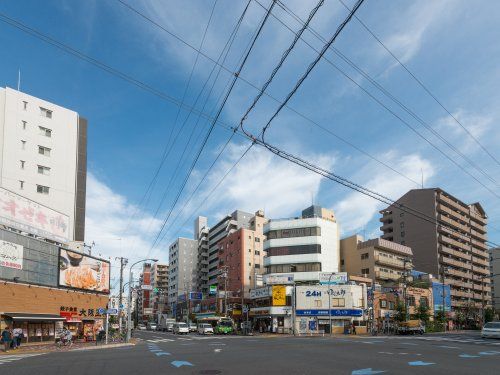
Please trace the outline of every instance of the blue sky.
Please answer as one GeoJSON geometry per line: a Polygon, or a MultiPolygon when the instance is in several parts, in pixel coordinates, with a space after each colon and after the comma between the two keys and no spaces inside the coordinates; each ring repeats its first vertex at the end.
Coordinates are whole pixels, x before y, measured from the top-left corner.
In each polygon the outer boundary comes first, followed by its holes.
{"type": "MultiPolygon", "coordinates": [[[[238,208],[252,212],[263,208],[269,218],[294,216],[313,201],[336,211],[343,235],[361,232],[368,237],[379,236],[379,203],[277,158],[261,148],[254,147],[209,199],[204,198],[245,149],[247,142],[237,135],[191,202],[186,200],[231,133],[217,125],[169,222],[163,242],[150,252],[151,242],[160,227],[209,124],[163,100],[0,21],[0,85],[16,87],[18,69],[22,70],[21,90],[74,110],[89,120],[87,242],[95,241],[97,251],[112,257],[121,254],[134,258],[150,254],[166,261],[168,244],[178,235],[192,237],[192,220],[197,214],[206,215],[213,224],[224,214],[238,208]],[[139,205],[167,144],[172,143],[171,131],[182,128],[147,203],[139,205]],[[191,132],[193,136],[170,190],[165,192],[191,132]],[[165,203],[158,206],[165,193],[165,203]]],[[[423,171],[425,187],[440,187],[466,202],[480,201],[490,217],[489,239],[500,243],[500,200],[433,148],[326,62],[322,60],[288,105],[305,118],[285,108],[270,128],[267,140],[394,199],[419,183],[423,171]],[[405,175],[400,176],[305,119],[312,120],[405,175]]],[[[500,48],[498,23],[500,4],[492,1],[365,1],[357,14],[487,149],[500,160],[498,123],[499,115],[500,48]]],[[[0,12],[48,35],[178,99],[182,98],[197,53],[113,0],[76,2],[68,0],[34,1],[1,1],[0,12]]],[[[495,180],[500,182],[500,168],[396,62],[355,19],[343,31],[334,46],[378,82],[495,180]]],[[[134,2],[134,7],[198,48],[215,1],[152,1],[134,2]]],[[[272,16],[263,30],[240,76],[260,88],[294,36],[272,16]]],[[[330,50],[325,56],[495,193],[500,194],[498,187],[415,121],[330,50]]],[[[216,61],[247,1],[218,0],[201,50],[216,61]]],[[[211,114],[231,76],[222,69],[210,95],[206,88],[195,106],[195,100],[213,67],[213,62],[199,55],[184,103],[211,114]]],[[[282,101],[317,53],[300,40],[267,92],[282,101]]],[[[233,71],[265,12],[257,2],[252,1],[224,65],[233,71]]],[[[220,117],[225,124],[237,124],[257,90],[239,79],[220,117]]],[[[338,0],[327,0],[311,23],[311,27],[328,39],[347,12],[338,0]]],[[[265,95],[245,122],[250,130],[257,132],[277,107],[277,103],[265,95]]],[[[305,20],[316,1],[286,1],[288,7],[305,20]]],[[[295,31],[301,26],[277,6],[272,13],[295,31]]],[[[307,30],[302,37],[318,51],[324,44],[307,30]]],[[[271,2],[258,0],[266,7],[271,2]]]]}

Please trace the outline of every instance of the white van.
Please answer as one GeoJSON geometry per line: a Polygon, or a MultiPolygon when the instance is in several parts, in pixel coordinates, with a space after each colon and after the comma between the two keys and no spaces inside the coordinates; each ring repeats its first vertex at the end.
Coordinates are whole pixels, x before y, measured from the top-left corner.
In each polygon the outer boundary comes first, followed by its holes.
{"type": "Polygon", "coordinates": [[[178,322],[174,324],[173,329],[173,333],[176,334],[188,334],[189,332],[189,328],[187,324],[187,323],[182,322],[178,322]]]}
{"type": "Polygon", "coordinates": [[[198,326],[198,334],[202,335],[213,334],[214,334],[213,328],[211,324],[207,323],[199,323],[198,326]]]}

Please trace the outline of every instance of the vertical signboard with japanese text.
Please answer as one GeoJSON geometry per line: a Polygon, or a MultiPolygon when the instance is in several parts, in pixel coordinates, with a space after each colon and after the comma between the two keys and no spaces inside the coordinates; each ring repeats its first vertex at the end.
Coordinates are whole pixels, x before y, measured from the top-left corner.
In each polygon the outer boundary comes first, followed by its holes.
{"type": "Polygon", "coordinates": [[[286,286],[282,285],[273,285],[272,288],[272,306],[285,306],[286,304],[286,286]]]}

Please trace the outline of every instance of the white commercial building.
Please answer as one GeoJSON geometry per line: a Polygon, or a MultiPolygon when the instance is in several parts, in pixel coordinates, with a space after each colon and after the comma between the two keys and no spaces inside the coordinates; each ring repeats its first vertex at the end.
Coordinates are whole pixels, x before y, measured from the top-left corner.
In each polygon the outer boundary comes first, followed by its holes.
{"type": "Polygon", "coordinates": [[[264,250],[267,254],[264,258],[264,264],[267,275],[293,274],[295,282],[318,282],[320,272],[335,273],[339,271],[339,227],[335,217],[333,211],[324,209],[318,206],[311,206],[302,212],[302,217],[298,218],[271,220],[264,226],[264,234],[267,238],[264,244],[264,250]]]}
{"type": "Polygon", "coordinates": [[[51,228],[58,224],[61,231],[52,239],[68,241],[84,241],[85,217],[87,138],[87,121],[75,112],[43,100],[9,88],[0,89],[0,185],[2,197],[8,197],[10,201],[15,202],[2,223],[6,224],[5,220],[9,220],[13,223],[22,221],[25,225],[21,228],[13,227],[32,234],[48,233],[46,238],[50,238],[51,228]],[[57,212],[63,216],[57,219],[49,218],[46,208],[57,212]],[[28,200],[32,201],[39,205],[30,204],[28,200]],[[30,231],[31,227],[40,231],[30,231]]]}
{"type": "Polygon", "coordinates": [[[182,296],[184,297],[190,292],[194,290],[196,286],[196,269],[198,250],[198,242],[199,241],[180,237],[170,245],[169,250],[168,285],[168,303],[170,306],[172,315],[175,317],[178,298],[182,296]]]}
{"type": "Polygon", "coordinates": [[[333,333],[343,333],[344,329],[353,325],[359,327],[359,333],[365,332],[366,328],[367,312],[367,289],[366,285],[301,285],[296,287],[296,301],[295,316],[296,332],[301,333],[318,332],[316,331],[330,332],[330,318],[332,321],[333,333]]]}

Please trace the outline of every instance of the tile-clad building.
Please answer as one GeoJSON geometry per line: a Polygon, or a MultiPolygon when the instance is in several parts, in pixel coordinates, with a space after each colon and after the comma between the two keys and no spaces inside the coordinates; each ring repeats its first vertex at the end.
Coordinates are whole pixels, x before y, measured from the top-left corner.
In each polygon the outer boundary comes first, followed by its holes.
{"type": "Polygon", "coordinates": [[[492,295],[493,307],[496,311],[500,313],[500,246],[495,248],[489,248],[490,262],[491,285],[492,291],[492,295]]]}
{"type": "Polygon", "coordinates": [[[467,204],[439,188],[412,189],[395,202],[435,219],[427,221],[402,210],[394,204],[379,212],[382,214],[380,229],[384,232],[381,238],[411,247],[414,258],[414,265],[416,269],[442,277],[444,274],[445,284],[451,285],[452,310],[456,311],[466,305],[481,308],[483,297],[487,305],[491,305],[491,295],[489,261],[486,242],[487,236],[487,217],[480,203],[467,204]]]}
{"type": "Polygon", "coordinates": [[[341,271],[346,272],[350,275],[359,275],[368,277],[378,284],[382,285],[398,283],[404,279],[404,274],[409,275],[409,271],[412,266],[412,260],[413,254],[410,247],[379,238],[364,241],[362,236],[357,235],[340,240],[340,265],[341,271]]]}
{"type": "MultiPolygon", "coordinates": [[[[257,211],[254,217],[251,221],[249,229],[241,228],[227,236],[219,242],[219,270],[227,269],[227,278],[226,283],[228,292],[232,292],[233,295],[244,296],[245,299],[250,297],[250,289],[254,289],[258,287],[257,281],[258,275],[262,275],[264,270],[263,262],[264,254],[263,247],[264,241],[263,228],[266,221],[263,211],[257,211]]],[[[224,290],[224,280],[219,280],[218,289],[224,290]]]]}
{"type": "Polygon", "coordinates": [[[154,317],[158,315],[156,314],[166,313],[167,309],[168,289],[168,265],[160,263],[154,263],[152,267],[151,274],[151,283],[153,288],[153,292],[151,296],[151,303],[153,310],[154,317]]]}

